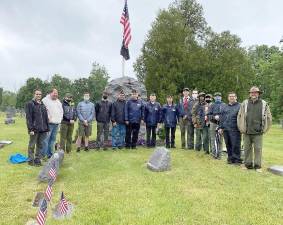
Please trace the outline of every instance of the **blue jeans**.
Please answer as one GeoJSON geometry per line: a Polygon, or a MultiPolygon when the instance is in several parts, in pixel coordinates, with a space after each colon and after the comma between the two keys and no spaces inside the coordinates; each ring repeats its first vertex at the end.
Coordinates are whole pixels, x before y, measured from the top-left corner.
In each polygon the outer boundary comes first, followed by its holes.
{"type": "Polygon", "coordinates": [[[42,154],[44,158],[44,156],[47,156],[49,158],[51,157],[53,153],[53,149],[55,144],[57,132],[58,132],[59,124],[55,124],[49,123],[49,127],[50,131],[49,131],[47,136],[44,141],[44,145],[42,154]]]}
{"type": "Polygon", "coordinates": [[[117,125],[113,127],[111,132],[112,134],[112,146],[113,148],[118,147],[123,147],[125,144],[126,127],[124,124],[117,124],[117,125]]]}

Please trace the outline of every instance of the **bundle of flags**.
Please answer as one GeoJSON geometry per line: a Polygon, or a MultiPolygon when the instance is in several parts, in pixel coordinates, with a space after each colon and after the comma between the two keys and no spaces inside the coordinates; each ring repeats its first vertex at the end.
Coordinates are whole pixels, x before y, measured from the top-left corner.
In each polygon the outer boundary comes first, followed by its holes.
{"type": "Polygon", "coordinates": [[[126,61],[130,59],[129,51],[128,47],[131,40],[131,29],[130,25],[129,16],[127,0],[125,0],[125,4],[124,7],[120,21],[120,22],[123,26],[123,37],[122,46],[120,52],[120,53],[126,61]]]}
{"type": "MultiPolygon", "coordinates": [[[[45,223],[47,215],[47,202],[50,202],[52,198],[53,194],[53,189],[52,187],[57,177],[57,174],[55,165],[53,164],[50,169],[48,173],[51,179],[49,180],[45,193],[45,197],[41,203],[40,205],[36,219],[37,223],[40,225],[45,225],[45,223]]],[[[65,197],[63,191],[60,198],[60,201],[58,205],[58,209],[57,209],[60,213],[61,216],[65,216],[67,213],[69,209],[69,205],[68,202],[65,197]]]]}

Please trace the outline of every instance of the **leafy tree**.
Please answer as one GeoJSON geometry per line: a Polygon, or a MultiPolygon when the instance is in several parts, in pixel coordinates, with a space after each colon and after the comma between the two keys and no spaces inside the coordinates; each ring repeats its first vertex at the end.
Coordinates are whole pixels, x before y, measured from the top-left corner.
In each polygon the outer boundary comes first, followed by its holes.
{"type": "Polygon", "coordinates": [[[71,85],[72,85],[72,81],[69,79],[58,74],[54,74],[56,75],[52,76],[51,80],[48,86],[50,87],[48,88],[56,88],[58,90],[59,98],[62,99],[63,99],[66,93],[72,92],[71,85]]]}
{"type": "Polygon", "coordinates": [[[5,91],[7,90],[3,91],[2,98],[2,105],[1,105],[3,109],[6,109],[8,107],[15,107],[16,105],[16,93],[9,91],[5,91]]]}
{"type": "Polygon", "coordinates": [[[160,11],[149,32],[142,48],[141,53],[134,65],[134,69],[139,80],[144,82],[148,91],[156,92],[162,101],[168,93],[173,94],[177,96],[184,87],[195,88],[203,91],[210,92],[219,91],[225,94],[229,91],[236,91],[241,98],[246,93],[249,83],[254,79],[254,75],[249,58],[244,48],[240,47],[241,40],[238,36],[232,34],[228,31],[218,34],[213,32],[207,24],[203,15],[203,11],[201,5],[194,0],[177,0],[166,10],[160,11]]]}
{"type": "Polygon", "coordinates": [[[47,94],[49,90],[49,85],[47,81],[43,81],[39,78],[29,78],[26,82],[26,84],[20,88],[17,94],[16,103],[16,107],[19,108],[24,108],[26,103],[32,99],[34,94],[34,90],[37,89],[41,89],[42,91],[43,96],[47,94]]]}

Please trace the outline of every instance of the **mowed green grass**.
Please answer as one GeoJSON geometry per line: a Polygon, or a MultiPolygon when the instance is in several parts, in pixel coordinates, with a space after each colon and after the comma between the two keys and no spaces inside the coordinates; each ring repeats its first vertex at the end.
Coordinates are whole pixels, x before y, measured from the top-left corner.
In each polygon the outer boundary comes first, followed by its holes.
{"type": "MultiPolygon", "coordinates": [[[[283,177],[277,176],[267,172],[267,167],[276,164],[283,164],[283,130],[275,125],[270,132],[264,138],[264,147],[263,160],[264,172],[260,174],[253,171],[245,171],[238,167],[226,165],[225,159],[218,161],[214,160],[201,152],[185,151],[178,148],[172,151],[172,170],[168,172],[158,173],[149,172],[146,168],[146,163],[153,150],[141,148],[135,151],[125,150],[115,152],[111,150],[104,152],[93,151],[77,153],[73,150],[72,154],[66,156],[54,186],[54,194],[51,205],[48,209],[48,216],[46,224],[102,225],[106,224],[117,225],[181,225],[185,224],[202,225],[276,225],[283,225],[283,177]],[[75,210],[72,218],[60,221],[52,219],[51,210],[58,203],[61,191],[65,193],[67,199],[75,205],[75,210]]],[[[2,116],[0,127],[0,139],[10,139],[15,143],[0,150],[0,224],[11,225],[21,225],[36,217],[37,209],[32,207],[32,202],[35,196],[36,192],[45,191],[46,184],[37,182],[37,178],[40,168],[31,167],[26,164],[14,165],[7,162],[9,155],[17,152],[26,154],[28,138],[24,119],[17,118],[15,125],[7,126],[2,123],[2,116]]],[[[178,131],[178,142],[180,136],[178,131]]]]}

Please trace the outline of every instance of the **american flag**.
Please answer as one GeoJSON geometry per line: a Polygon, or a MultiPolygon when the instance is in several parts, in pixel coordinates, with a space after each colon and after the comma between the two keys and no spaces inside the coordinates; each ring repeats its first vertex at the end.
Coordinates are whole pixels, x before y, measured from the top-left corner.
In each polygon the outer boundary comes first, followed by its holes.
{"type": "Polygon", "coordinates": [[[56,170],[54,165],[52,165],[48,173],[49,175],[53,180],[54,182],[56,179],[56,175],[57,177],[56,172],[56,170]]]}
{"type": "Polygon", "coordinates": [[[68,203],[63,193],[62,191],[61,198],[59,205],[59,210],[61,214],[62,215],[66,214],[66,213],[68,210],[68,203]]]}
{"type": "Polygon", "coordinates": [[[128,9],[127,0],[125,0],[125,3],[122,15],[120,21],[120,22],[123,26],[123,40],[121,49],[120,53],[124,58],[126,60],[130,59],[129,52],[129,51],[128,47],[131,40],[131,29],[130,25],[128,9]]]}
{"type": "Polygon", "coordinates": [[[40,225],[44,225],[45,223],[47,212],[47,201],[44,199],[41,204],[40,208],[38,212],[37,217],[36,219],[38,224],[40,225]]]}
{"type": "Polygon", "coordinates": [[[51,181],[49,181],[48,185],[45,192],[45,196],[48,202],[49,201],[50,201],[52,197],[53,193],[52,188],[53,182],[51,181]]]}

